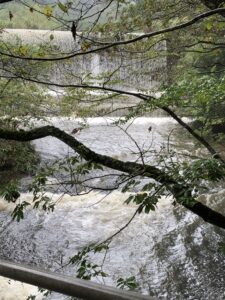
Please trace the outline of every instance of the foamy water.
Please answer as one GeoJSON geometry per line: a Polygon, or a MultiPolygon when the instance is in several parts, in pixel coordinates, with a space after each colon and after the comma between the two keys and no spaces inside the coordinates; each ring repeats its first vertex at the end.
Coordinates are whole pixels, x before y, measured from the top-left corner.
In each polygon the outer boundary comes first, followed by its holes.
{"type": "Polygon", "coordinates": [[[21,283],[16,281],[7,279],[3,277],[0,277],[0,300],[17,300],[15,299],[21,300],[19,299],[23,300],[27,299],[28,296],[33,295],[37,295],[36,299],[39,300],[43,299],[44,298],[40,295],[39,295],[36,287],[26,284],[21,283]]]}
{"type": "MultiPolygon", "coordinates": [[[[128,227],[113,239],[106,257],[103,270],[110,275],[105,279],[105,283],[116,286],[116,280],[120,277],[135,276],[141,287],[143,293],[154,295],[161,299],[224,299],[224,285],[221,277],[225,267],[225,260],[218,251],[217,243],[224,237],[222,232],[205,223],[196,216],[178,206],[174,207],[170,198],[161,198],[155,212],[138,214],[128,227]]],[[[28,209],[23,220],[19,223],[11,221],[12,206],[0,200],[0,252],[2,258],[70,275],[75,276],[75,269],[71,266],[62,269],[63,264],[67,263],[70,257],[89,244],[103,241],[108,237],[116,232],[128,222],[137,208],[134,204],[128,205],[123,204],[128,195],[115,191],[108,195],[102,192],[93,192],[79,196],[65,195],[62,199],[60,194],[47,193],[57,204],[55,211],[48,214],[40,210],[34,210],[28,209]]],[[[100,153],[116,156],[124,160],[135,160],[136,147],[122,130],[113,125],[113,122],[102,118],[87,119],[88,126],[75,136],[86,145],[100,153]]],[[[172,147],[183,148],[187,151],[193,150],[193,144],[181,135],[177,136],[175,123],[167,118],[139,118],[128,129],[129,134],[140,144],[143,149],[157,150],[167,146],[169,133],[172,147]],[[149,126],[153,127],[152,132],[148,131],[149,126]]],[[[47,138],[34,142],[43,160],[53,159],[71,153],[70,149],[55,139],[47,138]]],[[[80,126],[78,120],[61,118],[50,120],[54,125],[70,133],[74,127],[80,126]]],[[[218,203],[224,198],[224,194],[219,193],[217,197],[211,198],[207,196],[201,200],[213,204],[218,208],[218,203]]],[[[96,255],[90,255],[90,259],[97,264],[101,264],[104,257],[104,252],[96,255]]],[[[24,193],[20,199],[32,202],[32,195],[24,193]]],[[[47,299],[55,300],[67,298],[61,295],[54,294],[47,299]]],[[[22,289],[17,295],[17,300],[24,300],[22,289]]],[[[2,298],[8,290],[7,284],[5,290],[0,292],[2,298]]],[[[154,157],[150,150],[149,158],[153,163],[154,157]]],[[[222,204],[219,211],[225,211],[222,204]]]]}
{"type": "MultiPolygon", "coordinates": [[[[87,195],[73,197],[65,194],[62,199],[61,195],[47,194],[54,201],[58,201],[55,211],[49,214],[38,211],[28,210],[25,216],[25,219],[18,223],[14,222],[10,222],[10,213],[12,209],[12,205],[1,199],[0,204],[1,210],[5,212],[1,217],[0,221],[4,226],[2,235],[5,241],[9,239],[10,257],[14,257],[18,261],[23,261],[25,255],[27,260],[36,263],[41,259],[41,264],[43,268],[57,269],[62,253],[65,262],[79,250],[84,246],[92,242],[99,242],[103,241],[122,227],[129,221],[137,208],[135,204],[129,205],[123,204],[129,195],[118,192],[114,192],[107,196],[102,193],[96,193],[92,192],[87,195]],[[13,239],[16,248],[12,249],[12,245],[10,242],[13,239]],[[24,249],[23,243],[28,243],[24,249]]],[[[139,242],[135,241],[135,237],[139,235],[139,229],[143,233],[150,230],[149,225],[151,223],[151,232],[148,232],[148,239],[156,229],[159,217],[162,213],[166,221],[166,212],[170,215],[171,203],[171,199],[164,198],[158,203],[156,211],[149,214],[142,214],[136,217],[129,227],[122,232],[113,242],[105,262],[105,268],[111,277],[106,278],[105,282],[111,285],[115,284],[118,274],[122,275],[124,271],[138,273],[138,266],[135,262],[137,253],[140,251],[139,246],[139,242]],[[124,268],[119,271],[121,262],[124,268]],[[118,257],[118,250],[120,254],[118,257]]],[[[14,295],[17,294],[17,299],[24,299],[25,295],[32,293],[35,289],[20,283],[13,283],[9,288],[6,279],[2,278],[0,281],[2,288],[0,294],[4,294],[5,299],[13,299],[14,295]]],[[[32,202],[32,194],[21,194],[21,200],[32,202]]],[[[103,258],[103,253],[92,258],[100,264],[103,258]]],[[[166,224],[167,229],[176,226],[170,222],[166,224]]],[[[70,268],[66,270],[72,275],[75,272],[70,268]]],[[[147,251],[147,249],[142,248],[143,253],[147,251]]],[[[6,245],[2,249],[4,254],[6,245]]]]}
{"type": "MultiPolygon", "coordinates": [[[[53,118],[49,119],[49,123],[71,134],[74,128],[82,128],[83,124],[85,126],[80,132],[74,135],[77,139],[98,153],[115,156],[123,160],[130,160],[134,161],[139,155],[139,150],[135,144],[131,139],[129,135],[135,140],[143,151],[148,151],[145,156],[148,158],[152,158],[153,151],[160,151],[162,147],[168,147],[168,135],[170,134],[169,144],[178,143],[182,143],[186,150],[191,149],[193,150],[193,144],[188,144],[188,141],[181,137],[180,135],[177,141],[174,131],[177,127],[176,122],[171,118],[161,117],[163,118],[149,118],[145,117],[133,119],[124,125],[120,125],[122,129],[118,127],[115,123],[120,118],[106,118],[100,117],[98,118],[88,118],[84,119],[70,118],[53,118]],[[122,130],[127,130],[128,135],[122,130]],[[151,132],[148,131],[151,126],[151,132]]],[[[42,156],[44,158],[51,159],[49,158],[64,157],[75,153],[68,146],[55,138],[47,137],[34,142],[37,150],[42,156]]],[[[40,127],[43,123],[41,121],[39,125],[40,127]]]]}

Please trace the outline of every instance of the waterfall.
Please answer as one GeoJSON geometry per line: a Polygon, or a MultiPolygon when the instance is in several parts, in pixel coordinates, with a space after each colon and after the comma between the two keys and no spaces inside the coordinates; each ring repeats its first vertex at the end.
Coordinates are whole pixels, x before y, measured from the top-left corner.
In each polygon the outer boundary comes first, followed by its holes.
{"type": "MultiPolygon", "coordinates": [[[[59,84],[81,84],[100,85],[104,82],[107,82],[106,87],[132,92],[143,91],[155,95],[166,78],[166,59],[165,55],[151,58],[143,54],[134,54],[121,51],[114,51],[111,49],[88,55],[75,57],[65,61],[60,61],[45,65],[35,62],[34,73],[38,67],[38,75],[34,74],[33,76],[45,82],[51,82],[59,84]]],[[[11,43],[20,45],[22,47],[44,47],[45,51],[47,46],[50,54],[54,53],[57,57],[75,53],[83,42],[81,32],[75,42],[70,31],[55,31],[22,29],[4,29],[0,34],[0,39],[3,43],[7,41],[11,43]]],[[[106,113],[112,116],[121,116],[130,112],[130,107],[136,107],[141,100],[133,96],[125,97],[113,96],[114,97],[98,104],[94,109],[93,115],[102,115],[106,113]]],[[[106,93],[89,90],[90,95],[85,97],[89,100],[79,105],[85,110],[95,98],[106,98],[112,94],[106,93]]],[[[17,65],[21,64],[21,68],[28,68],[30,74],[32,74],[32,64],[20,60],[16,60],[17,65]]],[[[166,42],[161,41],[154,46],[162,54],[166,49],[166,42]]],[[[62,92],[60,89],[58,98],[61,98],[62,92]]],[[[95,34],[94,38],[100,38],[100,36],[95,34]]],[[[1,66],[4,70],[5,63],[1,66]]],[[[11,64],[15,63],[13,59],[11,64]]]]}
{"type": "MultiPolygon", "coordinates": [[[[99,54],[94,53],[83,57],[77,57],[73,58],[69,61],[64,61],[56,63],[50,77],[55,82],[60,83],[80,83],[82,79],[89,80],[85,77],[90,74],[94,77],[99,76],[103,76],[104,80],[108,80],[109,75],[112,82],[108,84],[113,87],[122,88],[129,90],[139,89],[156,90],[166,79],[166,60],[165,56],[148,58],[146,55],[119,52],[119,51],[114,52],[110,50],[106,50],[98,53],[99,54]]],[[[20,29],[4,29],[0,35],[0,40],[10,42],[14,44],[17,43],[20,45],[41,45],[50,47],[49,53],[58,53],[58,56],[76,52],[83,42],[82,32],[75,42],[70,31],[52,31],[42,30],[20,29]]],[[[162,52],[167,48],[165,42],[161,42],[154,46],[162,52]]],[[[97,81],[93,79],[95,83],[97,81]]]]}

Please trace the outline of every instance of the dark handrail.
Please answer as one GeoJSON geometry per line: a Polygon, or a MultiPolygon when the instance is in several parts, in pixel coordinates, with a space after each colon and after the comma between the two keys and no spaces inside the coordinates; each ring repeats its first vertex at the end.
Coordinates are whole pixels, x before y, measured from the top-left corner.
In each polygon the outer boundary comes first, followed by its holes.
{"type": "Polygon", "coordinates": [[[152,297],[142,295],[137,293],[131,292],[126,291],[103,285],[98,284],[88,281],[67,276],[57,274],[29,267],[23,265],[5,261],[0,260],[0,275],[8,278],[20,281],[33,285],[57,292],[67,295],[89,300],[146,300],[153,300],[152,297]]]}

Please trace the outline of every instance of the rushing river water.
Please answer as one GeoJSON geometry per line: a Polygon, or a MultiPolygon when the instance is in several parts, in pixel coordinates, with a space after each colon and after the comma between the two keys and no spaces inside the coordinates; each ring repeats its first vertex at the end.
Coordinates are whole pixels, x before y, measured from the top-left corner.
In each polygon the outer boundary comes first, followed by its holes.
{"type": "MultiPolygon", "coordinates": [[[[223,232],[204,222],[193,214],[179,207],[173,207],[171,198],[161,198],[155,212],[138,215],[128,227],[120,234],[114,238],[106,257],[103,269],[110,275],[104,279],[105,284],[114,285],[119,277],[128,277],[134,275],[140,284],[140,288],[143,293],[156,296],[160,299],[225,299],[224,278],[225,258],[218,250],[218,242],[224,238],[223,232]]],[[[123,204],[128,194],[123,194],[119,191],[114,191],[106,197],[106,192],[92,192],[86,195],[80,196],[65,195],[58,203],[54,212],[48,214],[42,211],[29,210],[21,222],[11,222],[10,208],[2,199],[0,206],[1,241],[0,246],[1,258],[24,263],[43,268],[73,275],[76,271],[71,267],[61,269],[61,264],[66,263],[71,256],[90,243],[102,241],[127,223],[135,211],[136,206],[123,204]]],[[[167,149],[169,145],[178,152],[185,149],[186,153],[195,154],[199,152],[183,133],[177,130],[177,126],[170,118],[138,118],[128,127],[128,133],[132,136],[142,149],[149,150],[147,161],[154,162],[154,150],[167,149]],[[147,131],[151,125],[151,132],[147,131]]],[[[138,151],[134,141],[112,122],[116,119],[91,118],[87,120],[88,126],[76,134],[77,139],[99,153],[110,155],[125,160],[136,160],[138,151]]],[[[45,138],[34,142],[36,147],[43,160],[49,160],[72,154],[72,150],[54,138],[45,138]]],[[[7,279],[0,279],[0,300],[16,299],[21,300],[26,299],[26,295],[33,293],[35,288],[20,285],[12,281],[8,286],[7,279]]],[[[56,119],[50,119],[53,124],[69,133],[80,125],[81,120],[73,119],[56,119]]],[[[224,212],[222,201],[225,196],[225,192],[223,190],[213,195],[206,195],[203,199],[224,212]]],[[[92,256],[94,262],[100,265],[105,253],[92,256]]],[[[65,296],[54,293],[46,299],[66,299],[65,296]]],[[[31,195],[24,193],[21,199],[31,200],[31,195]]],[[[58,199],[60,194],[48,194],[54,199],[58,199]]]]}

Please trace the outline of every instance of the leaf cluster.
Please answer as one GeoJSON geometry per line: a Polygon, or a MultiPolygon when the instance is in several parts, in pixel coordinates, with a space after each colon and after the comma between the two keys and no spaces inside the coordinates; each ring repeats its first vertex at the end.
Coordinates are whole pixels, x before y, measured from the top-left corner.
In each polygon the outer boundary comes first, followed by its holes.
{"type": "Polygon", "coordinates": [[[132,277],[124,278],[119,278],[117,281],[117,287],[123,289],[134,290],[138,288],[139,286],[139,285],[136,280],[135,276],[130,276],[132,277]]]}
{"type": "Polygon", "coordinates": [[[100,245],[96,244],[92,244],[83,248],[82,250],[78,252],[75,256],[71,257],[69,263],[74,264],[77,266],[77,277],[82,279],[89,280],[94,277],[100,276],[103,277],[107,277],[108,275],[103,271],[101,266],[98,265],[91,262],[89,257],[89,253],[91,252],[98,253],[96,252],[101,252],[102,250],[106,250],[108,249],[108,245],[104,244],[100,244],[100,245]]]}
{"type": "Polygon", "coordinates": [[[126,204],[133,202],[139,206],[138,211],[138,213],[141,213],[143,210],[145,213],[149,213],[151,211],[155,211],[156,207],[156,203],[157,204],[159,200],[159,196],[153,195],[149,195],[151,194],[145,192],[143,193],[139,193],[132,195],[129,196],[125,201],[126,204]]]}

